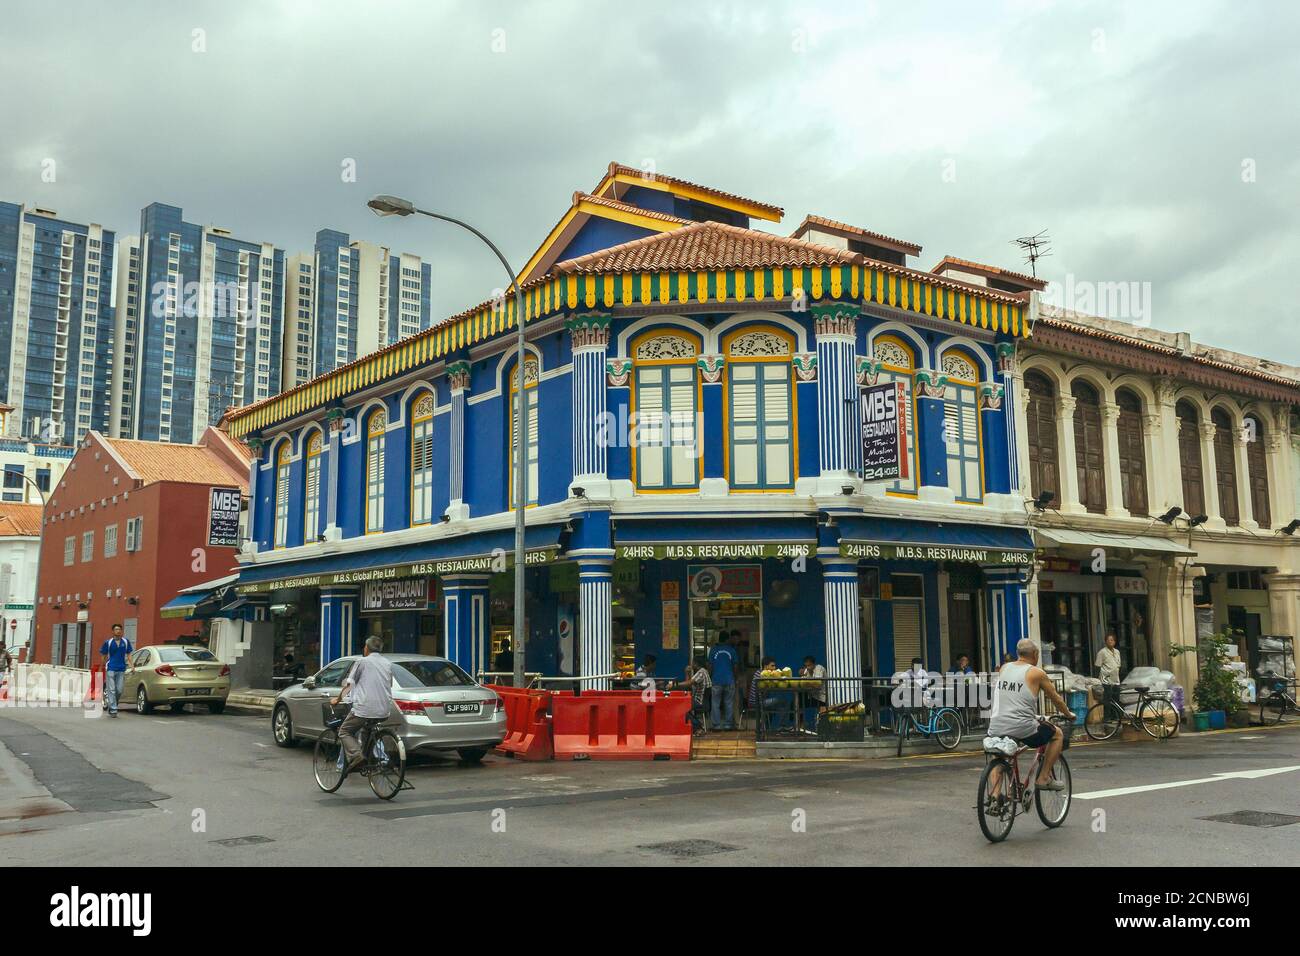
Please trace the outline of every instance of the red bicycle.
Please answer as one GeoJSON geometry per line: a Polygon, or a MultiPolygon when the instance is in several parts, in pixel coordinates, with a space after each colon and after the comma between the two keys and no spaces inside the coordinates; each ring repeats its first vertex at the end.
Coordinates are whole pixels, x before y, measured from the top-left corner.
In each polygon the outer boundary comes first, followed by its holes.
{"type": "Polygon", "coordinates": [[[1068,749],[1074,722],[1059,715],[1045,717],[1040,715],[1039,720],[1043,722],[1051,721],[1061,728],[1063,736],[1063,751],[1052,769],[1052,779],[1065,785],[1062,790],[1039,790],[1035,784],[1047,745],[1038,748],[1027,775],[1022,778],[1019,773],[1018,757],[1029,747],[1020,746],[1010,753],[986,748],[989,760],[979,781],[977,810],[981,829],[988,840],[995,843],[1005,840],[1012,828],[1017,812],[1028,813],[1031,799],[1043,824],[1049,828],[1057,828],[1063,824],[1069,811],[1072,794],[1072,778],[1064,750],[1068,749]]]}

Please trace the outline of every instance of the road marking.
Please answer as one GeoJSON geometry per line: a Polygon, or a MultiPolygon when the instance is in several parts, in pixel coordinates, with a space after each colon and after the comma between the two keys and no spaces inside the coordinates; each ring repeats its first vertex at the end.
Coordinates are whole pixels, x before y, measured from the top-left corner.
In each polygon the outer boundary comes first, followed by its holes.
{"type": "Polygon", "coordinates": [[[1284,767],[1219,773],[1209,777],[1178,781],[1073,794],[1074,799],[1097,799],[1190,786],[1233,779],[1255,779],[1285,773],[1300,771],[1300,765],[1284,767]]]}

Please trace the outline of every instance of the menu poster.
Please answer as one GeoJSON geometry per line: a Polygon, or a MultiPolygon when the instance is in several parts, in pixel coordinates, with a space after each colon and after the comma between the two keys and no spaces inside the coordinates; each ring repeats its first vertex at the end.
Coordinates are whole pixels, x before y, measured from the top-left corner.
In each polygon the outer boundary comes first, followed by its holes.
{"type": "Polygon", "coordinates": [[[679,646],[680,624],[680,603],[672,602],[663,605],[662,628],[662,650],[676,650],[679,646]]]}
{"type": "Polygon", "coordinates": [[[209,512],[208,547],[236,547],[240,546],[239,533],[239,523],[241,507],[241,493],[238,488],[212,487],[209,491],[209,512]]]}
{"type": "Polygon", "coordinates": [[[862,428],[864,479],[870,481],[906,478],[906,457],[901,453],[903,420],[902,416],[906,404],[902,382],[886,382],[862,389],[862,428]]]}

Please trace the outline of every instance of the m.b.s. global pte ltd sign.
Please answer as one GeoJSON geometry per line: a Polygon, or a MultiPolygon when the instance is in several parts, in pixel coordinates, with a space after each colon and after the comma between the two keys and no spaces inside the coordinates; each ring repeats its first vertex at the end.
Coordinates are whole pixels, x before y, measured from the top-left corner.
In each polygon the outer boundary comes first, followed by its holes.
{"type": "Polygon", "coordinates": [[[908,477],[906,456],[902,454],[902,436],[905,425],[906,403],[902,383],[888,382],[866,387],[862,391],[862,428],[864,479],[868,481],[890,480],[908,477]]]}

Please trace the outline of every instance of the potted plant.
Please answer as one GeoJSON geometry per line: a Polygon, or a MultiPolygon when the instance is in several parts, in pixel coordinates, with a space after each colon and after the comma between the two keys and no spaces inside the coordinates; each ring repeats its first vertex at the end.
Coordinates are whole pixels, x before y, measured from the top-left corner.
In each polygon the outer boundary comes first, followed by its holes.
{"type": "Polygon", "coordinates": [[[1199,645],[1179,645],[1171,647],[1171,655],[1176,656],[1200,651],[1200,674],[1193,696],[1197,711],[1194,718],[1198,729],[1207,721],[1210,728],[1218,729],[1226,726],[1228,716],[1241,709],[1242,705],[1235,672],[1228,667],[1229,659],[1227,648],[1235,639],[1231,632],[1225,631],[1200,640],[1199,645]]]}

